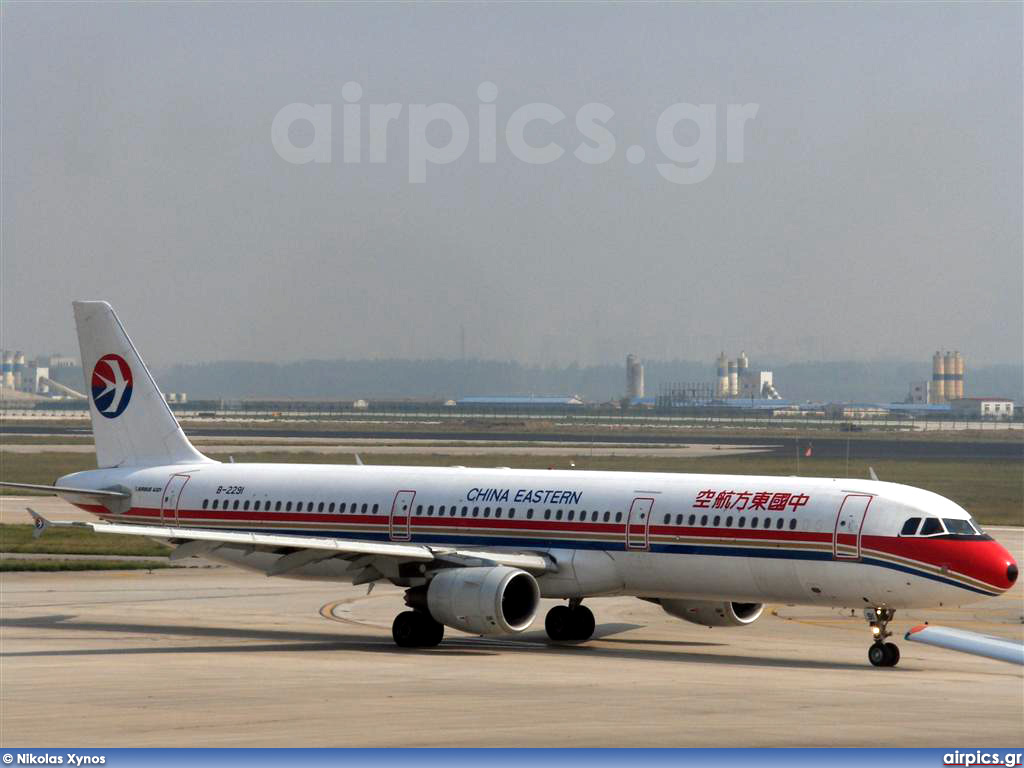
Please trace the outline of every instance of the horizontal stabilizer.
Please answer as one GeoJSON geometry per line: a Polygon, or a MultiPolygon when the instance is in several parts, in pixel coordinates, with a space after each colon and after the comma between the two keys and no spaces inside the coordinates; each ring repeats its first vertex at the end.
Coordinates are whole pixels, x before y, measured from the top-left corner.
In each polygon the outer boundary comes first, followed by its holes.
{"type": "Polygon", "coordinates": [[[70,494],[100,498],[109,498],[126,499],[130,498],[130,493],[122,491],[86,489],[61,486],[21,483],[5,482],[0,482],[0,487],[6,487],[38,491],[47,491],[59,494],[70,494]]]}

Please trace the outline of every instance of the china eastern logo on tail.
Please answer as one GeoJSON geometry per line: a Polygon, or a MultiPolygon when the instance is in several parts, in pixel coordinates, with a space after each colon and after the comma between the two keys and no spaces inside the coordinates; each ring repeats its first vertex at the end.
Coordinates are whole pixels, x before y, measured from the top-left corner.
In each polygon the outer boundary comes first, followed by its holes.
{"type": "Polygon", "coordinates": [[[114,418],[123,413],[131,398],[133,381],[132,372],[128,364],[120,355],[108,354],[99,359],[93,369],[91,381],[92,398],[98,412],[108,418],[114,418]]]}

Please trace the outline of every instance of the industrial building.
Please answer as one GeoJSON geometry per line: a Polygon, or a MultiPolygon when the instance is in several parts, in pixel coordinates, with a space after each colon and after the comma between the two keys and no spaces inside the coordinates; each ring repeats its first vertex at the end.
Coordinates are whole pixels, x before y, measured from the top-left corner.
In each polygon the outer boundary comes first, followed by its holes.
{"type": "Polygon", "coordinates": [[[0,392],[8,396],[16,394],[21,396],[86,398],[83,394],[51,378],[51,369],[55,371],[78,366],[77,359],[59,355],[41,356],[28,361],[23,351],[2,350],[0,373],[0,392]]]}
{"type": "Polygon", "coordinates": [[[953,416],[969,419],[982,419],[1009,420],[1013,418],[1014,412],[1014,402],[1008,398],[990,397],[971,397],[969,398],[957,398],[950,401],[951,409],[953,416]]]}
{"type": "Polygon", "coordinates": [[[749,359],[744,351],[734,360],[728,359],[723,351],[717,359],[715,398],[721,400],[740,398],[746,400],[782,400],[774,386],[772,371],[750,372],[749,359]]]}

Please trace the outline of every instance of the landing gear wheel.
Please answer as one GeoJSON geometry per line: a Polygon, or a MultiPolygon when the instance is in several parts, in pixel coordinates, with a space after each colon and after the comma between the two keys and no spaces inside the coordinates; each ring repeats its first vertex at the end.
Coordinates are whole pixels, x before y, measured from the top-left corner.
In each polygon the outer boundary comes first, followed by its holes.
{"type": "Polygon", "coordinates": [[[874,644],[869,647],[868,658],[872,665],[878,667],[889,666],[886,662],[889,655],[886,651],[884,644],[874,644]]]}
{"type": "Polygon", "coordinates": [[[595,631],[596,625],[595,618],[592,612],[589,608],[583,606],[579,606],[571,611],[574,615],[573,635],[572,639],[576,641],[585,641],[590,639],[595,631]]]}
{"type": "Polygon", "coordinates": [[[864,611],[865,618],[869,623],[875,640],[868,652],[868,657],[871,664],[877,667],[891,667],[896,665],[901,657],[898,647],[894,643],[885,641],[892,633],[887,630],[887,626],[894,616],[894,610],[886,608],[869,608],[864,611]]]}
{"type": "Polygon", "coordinates": [[[900,652],[898,646],[890,642],[886,642],[884,646],[888,655],[888,662],[885,666],[896,666],[900,659],[900,652]]]}
{"type": "Polygon", "coordinates": [[[545,630],[550,639],[554,641],[562,641],[570,639],[572,624],[572,611],[566,606],[560,605],[552,608],[547,614],[545,620],[545,630]]]}
{"type": "Polygon", "coordinates": [[[393,639],[398,646],[403,648],[432,647],[436,646],[443,640],[444,626],[428,615],[419,611],[404,611],[396,616],[392,628],[393,639]]]}
{"type": "Polygon", "coordinates": [[[550,639],[557,642],[566,641],[572,641],[579,642],[587,640],[592,636],[596,626],[594,615],[589,609],[581,605],[577,605],[572,607],[560,605],[552,608],[548,613],[545,619],[545,629],[550,639]]]}

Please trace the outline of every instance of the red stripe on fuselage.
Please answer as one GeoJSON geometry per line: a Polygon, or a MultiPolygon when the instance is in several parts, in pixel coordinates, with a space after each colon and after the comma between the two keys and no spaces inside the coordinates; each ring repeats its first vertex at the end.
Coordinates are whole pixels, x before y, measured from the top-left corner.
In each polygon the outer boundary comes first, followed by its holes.
{"type": "MultiPolygon", "coordinates": [[[[1007,568],[1015,561],[1005,549],[995,540],[950,539],[862,535],[862,550],[870,550],[915,561],[961,574],[1001,590],[1008,589],[1014,585],[1007,577],[1007,568]]],[[[412,516],[412,525],[417,528],[449,528],[454,525],[484,535],[491,533],[498,535],[526,531],[563,535],[582,534],[603,534],[611,538],[624,539],[626,524],[526,519],[412,516]]],[[[313,513],[230,510],[191,509],[177,511],[177,524],[214,520],[239,525],[286,526],[290,523],[335,525],[339,534],[343,534],[345,526],[386,525],[390,516],[340,513],[313,513]]],[[[720,528],[650,525],[649,535],[708,540],[712,544],[738,539],[793,543],[832,543],[832,533],[772,529],[720,528]]],[[[134,506],[124,515],[149,518],[156,522],[175,524],[173,517],[162,519],[160,509],[134,506]]],[[[100,504],[75,504],[80,508],[106,519],[120,519],[100,504]]]]}

